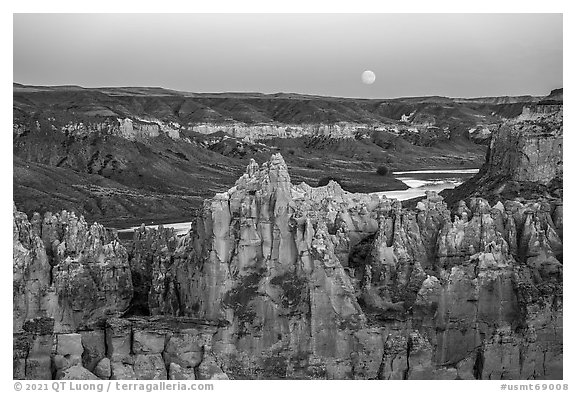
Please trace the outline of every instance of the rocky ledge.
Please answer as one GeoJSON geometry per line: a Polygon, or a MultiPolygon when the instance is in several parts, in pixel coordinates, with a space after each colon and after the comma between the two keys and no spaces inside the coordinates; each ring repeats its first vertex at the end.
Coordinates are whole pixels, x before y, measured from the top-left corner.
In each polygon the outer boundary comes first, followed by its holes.
{"type": "Polygon", "coordinates": [[[441,197],[432,192],[413,209],[404,209],[398,201],[372,195],[347,193],[335,181],[319,188],[292,184],[284,159],[278,153],[261,166],[252,161],[234,187],[206,201],[190,233],[178,238],[171,230],[140,228],[127,250],[113,235],[97,224],[90,226],[69,212],[29,219],[14,209],[14,378],[130,378],[153,379],[179,378],[452,379],[562,379],[562,204],[555,200],[503,200],[492,204],[478,196],[448,207],[441,197]]]}

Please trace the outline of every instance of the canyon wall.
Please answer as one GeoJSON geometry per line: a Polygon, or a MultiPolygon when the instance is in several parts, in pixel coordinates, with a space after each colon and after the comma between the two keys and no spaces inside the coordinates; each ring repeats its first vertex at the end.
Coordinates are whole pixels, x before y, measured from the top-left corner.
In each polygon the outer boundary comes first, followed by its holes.
{"type": "Polygon", "coordinates": [[[127,318],[126,314],[135,299],[132,278],[140,279],[136,270],[131,272],[128,254],[115,235],[96,223],[89,225],[83,219],[65,211],[55,214],[48,213],[43,217],[36,215],[30,220],[14,207],[13,234],[13,375],[15,379],[222,379],[227,377],[220,369],[211,352],[212,337],[222,322],[163,316],[159,318],[127,318]]]}
{"type": "MultiPolygon", "coordinates": [[[[67,212],[28,217],[14,208],[14,377],[32,379],[69,378],[156,379],[257,378],[330,379],[561,379],[563,374],[563,240],[563,208],[561,198],[542,195],[532,198],[499,199],[493,202],[477,196],[449,205],[438,194],[430,193],[412,209],[403,208],[400,202],[375,195],[346,193],[335,181],[317,189],[306,184],[292,185],[285,160],[277,153],[261,166],[252,160],[233,188],[205,201],[188,235],[176,236],[172,230],[139,228],[128,245],[121,245],[114,233],[67,212]]],[[[560,112],[547,109],[496,129],[488,160],[479,176],[496,184],[503,179],[539,185],[562,178],[561,164],[547,165],[547,159],[561,159],[562,128],[560,112]]]]}
{"type": "Polygon", "coordinates": [[[129,252],[97,224],[91,226],[67,212],[28,219],[14,210],[14,271],[15,377],[36,378],[50,376],[57,378],[94,374],[101,378],[165,378],[177,372],[180,377],[200,378],[203,359],[219,377],[239,378],[422,379],[554,379],[562,377],[562,206],[544,201],[498,203],[493,206],[478,197],[449,210],[440,196],[430,192],[414,211],[402,209],[400,202],[365,194],[349,194],[333,182],[320,188],[292,184],[283,158],[278,154],[260,167],[253,161],[233,188],[206,201],[193,230],[181,238],[169,230],[137,229],[129,252]],[[184,358],[197,360],[170,365],[166,340],[192,328],[195,345],[184,358]],[[127,310],[156,317],[128,317],[127,310]],[[59,349],[58,343],[72,340],[71,349],[59,349]]]}
{"type": "Polygon", "coordinates": [[[57,214],[46,213],[43,218],[36,213],[30,220],[14,207],[13,240],[13,331],[21,332],[26,321],[38,317],[50,318],[54,320],[54,329],[59,332],[70,333],[99,319],[121,314],[129,305],[133,295],[131,274],[126,250],[114,235],[97,223],[88,226],[83,217],[78,218],[74,213],[63,211],[57,214]]]}
{"type": "Polygon", "coordinates": [[[562,244],[554,218],[558,207],[540,200],[525,204],[511,201],[491,207],[486,201],[478,197],[450,212],[439,196],[430,193],[414,212],[401,209],[400,202],[342,191],[335,182],[324,187],[292,186],[282,156],[276,155],[260,168],[253,162],[234,188],[206,202],[196,230],[184,237],[159,267],[163,280],[161,287],[149,290],[150,311],[161,314],[183,314],[212,320],[221,318],[231,323],[216,334],[213,349],[227,374],[235,378],[481,378],[492,379],[560,378],[562,371],[562,263],[562,244]]]}
{"type": "Polygon", "coordinates": [[[563,106],[555,104],[541,104],[525,107],[521,115],[505,122],[494,129],[492,133],[485,163],[477,175],[456,189],[441,192],[450,204],[472,196],[480,196],[492,201],[505,200],[518,198],[531,199],[545,198],[561,205],[563,186],[563,106]]]}
{"type": "MultiPolygon", "coordinates": [[[[542,99],[542,97],[493,97],[470,99],[463,99],[443,97],[410,97],[391,99],[359,99],[339,97],[327,97],[292,94],[266,94],[240,93],[204,94],[180,92],[156,88],[73,88],[29,86],[14,84],[13,88],[14,104],[15,133],[20,133],[22,124],[33,128],[34,122],[47,120],[59,130],[69,129],[77,131],[91,123],[109,123],[115,135],[131,138],[152,137],[158,133],[165,133],[174,138],[182,137],[182,132],[191,131],[206,134],[220,131],[241,139],[248,138],[252,140],[290,136],[318,136],[351,137],[359,129],[390,128],[407,124],[421,132],[429,126],[438,127],[462,136],[461,126],[497,123],[516,114],[523,106],[542,99]]],[[[561,91],[545,98],[550,99],[561,97],[561,91]]]]}
{"type": "MultiPolygon", "coordinates": [[[[59,126],[50,117],[48,121],[52,130],[63,132],[67,135],[82,136],[91,133],[98,133],[118,136],[130,140],[142,141],[151,138],[155,138],[162,134],[177,140],[182,138],[182,132],[190,131],[205,135],[221,132],[236,138],[248,141],[254,141],[275,138],[296,138],[304,136],[327,136],[338,139],[343,138],[354,138],[358,132],[375,129],[384,129],[385,127],[372,124],[349,123],[343,122],[332,124],[249,124],[238,122],[216,123],[199,123],[181,124],[174,122],[167,123],[155,118],[140,119],[122,118],[113,119],[109,118],[85,122],[69,122],[59,126]]],[[[15,123],[13,129],[14,135],[20,135],[25,132],[27,125],[15,123]]],[[[35,127],[40,128],[40,122],[35,127]]]]}
{"type": "MultiPolygon", "coordinates": [[[[441,129],[426,121],[415,121],[414,124],[409,123],[397,125],[378,123],[360,123],[340,122],[331,124],[327,123],[293,124],[271,123],[254,124],[238,122],[210,123],[187,123],[167,122],[154,118],[110,118],[92,119],[88,121],[70,121],[59,125],[55,118],[48,117],[44,126],[53,131],[58,131],[70,136],[85,136],[92,133],[117,136],[132,141],[142,141],[164,135],[175,140],[188,141],[187,133],[192,132],[204,135],[223,133],[229,136],[249,142],[278,138],[321,137],[328,137],[336,139],[356,138],[373,131],[384,131],[403,136],[412,143],[421,145],[421,138],[431,141],[447,140],[451,133],[446,126],[441,129]]],[[[13,131],[14,136],[19,136],[25,133],[31,126],[23,123],[14,122],[13,131]]],[[[39,131],[43,125],[37,121],[33,126],[39,131]]]]}
{"type": "Polygon", "coordinates": [[[488,169],[486,176],[493,177],[497,175],[508,177],[513,181],[526,181],[546,184],[555,178],[562,177],[563,165],[563,152],[562,148],[563,136],[563,109],[561,105],[540,105],[535,108],[526,107],[519,117],[500,126],[499,132],[495,133],[490,144],[490,152],[486,165],[488,169]]]}

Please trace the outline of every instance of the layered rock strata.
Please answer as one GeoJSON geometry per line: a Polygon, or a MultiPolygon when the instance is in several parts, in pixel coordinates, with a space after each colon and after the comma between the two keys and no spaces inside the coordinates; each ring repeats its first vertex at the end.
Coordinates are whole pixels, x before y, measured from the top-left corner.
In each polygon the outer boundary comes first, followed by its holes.
{"type": "MultiPolygon", "coordinates": [[[[126,249],[118,240],[115,234],[96,224],[88,225],[83,218],[65,211],[56,214],[34,215],[30,220],[14,207],[13,234],[13,332],[13,375],[15,379],[192,379],[227,378],[211,353],[212,337],[222,323],[186,318],[124,318],[143,291],[142,281],[152,280],[146,269],[150,266],[153,276],[159,281],[162,274],[153,268],[153,258],[139,260],[134,249],[130,259],[126,249]],[[138,267],[146,265],[143,271],[138,267]]],[[[155,235],[153,243],[146,243],[148,249],[157,249],[159,254],[166,252],[155,235]]]]}
{"type": "Polygon", "coordinates": [[[521,115],[502,124],[492,134],[485,164],[476,176],[454,190],[447,190],[443,192],[450,202],[474,196],[481,196],[492,201],[511,199],[518,197],[532,199],[541,197],[562,199],[563,159],[563,104],[543,104],[530,107],[525,107],[521,115]]]}
{"type": "Polygon", "coordinates": [[[218,329],[218,324],[187,318],[116,318],[112,317],[99,325],[90,326],[90,330],[80,330],[76,333],[59,333],[53,330],[55,320],[48,318],[39,318],[24,326],[24,331],[14,336],[14,379],[97,379],[130,380],[203,379],[227,379],[211,351],[212,337],[218,329]]]}
{"type": "Polygon", "coordinates": [[[40,317],[54,319],[54,329],[59,332],[74,332],[80,328],[97,320],[122,313],[129,305],[133,295],[132,278],[126,250],[112,233],[97,223],[90,225],[83,218],[66,211],[57,214],[47,213],[42,217],[36,213],[29,221],[24,213],[18,212],[14,206],[13,222],[13,332],[22,332],[24,323],[31,319],[40,317]]]}
{"type": "Polygon", "coordinates": [[[129,253],[107,231],[67,212],[28,219],[21,213],[14,211],[14,303],[15,323],[14,372],[16,378],[58,378],[91,377],[119,379],[240,378],[421,379],[553,379],[562,378],[562,204],[556,200],[504,201],[492,204],[480,197],[448,207],[441,197],[432,192],[412,210],[402,208],[400,202],[372,195],[345,193],[335,181],[319,188],[292,184],[283,157],[276,155],[260,166],[252,161],[234,187],[206,201],[189,234],[178,238],[171,230],[137,229],[129,253]],[[139,314],[154,315],[145,319],[126,316],[139,314]]]}
{"type": "Polygon", "coordinates": [[[212,350],[232,378],[359,378],[410,379],[425,378],[558,378],[562,372],[562,250],[557,217],[561,205],[540,201],[525,203],[512,201],[492,205],[478,197],[449,211],[442,198],[432,193],[413,211],[402,209],[399,202],[367,195],[346,193],[334,182],[324,187],[292,186],[283,157],[276,155],[261,167],[252,162],[233,188],[205,202],[204,208],[196,223],[196,228],[179,240],[175,250],[158,259],[161,273],[160,287],[149,291],[148,301],[154,313],[226,320],[231,324],[217,332],[212,350]]]}

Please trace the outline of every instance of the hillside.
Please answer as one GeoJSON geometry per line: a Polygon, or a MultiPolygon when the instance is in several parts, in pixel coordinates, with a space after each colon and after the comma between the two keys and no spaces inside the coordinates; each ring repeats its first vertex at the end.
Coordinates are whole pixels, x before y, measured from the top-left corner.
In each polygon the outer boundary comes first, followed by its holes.
{"type": "Polygon", "coordinates": [[[232,93],[190,93],[164,89],[143,87],[85,88],[77,86],[28,86],[15,83],[13,97],[14,201],[26,213],[73,209],[90,219],[112,225],[157,221],[187,220],[193,210],[201,205],[203,199],[230,187],[251,158],[261,162],[275,152],[282,153],[293,170],[293,181],[315,185],[324,177],[335,177],[346,190],[367,192],[407,188],[404,184],[389,176],[376,176],[376,169],[383,165],[392,170],[480,167],[484,160],[486,137],[504,120],[521,114],[524,106],[540,101],[543,97],[518,97],[463,99],[431,97],[372,100],[290,94],[232,93]]]}
{"type": "Polygon", "coordinates": [[[520,113],[522,105],[538,101],[544,97],[493,97],[466,99],[439,97],[413,97],[393,99],[363,99],[328,97],[281,93],[275,94],[245,93],[189,93],[157,88],[84,88],[77,86],[60,86],[48,87],[14,84],[14,114],[33,113],[67,112],[79,116],[105,116],[154,118],[166,122],[177,122],[181,127],[204,123],[223,123],[242,122],[247,124],[270,123],[292,124],[353,122],[363,124],[392,124],[401,120],[403,115],[413,114],[410,123],[419,124],[423,120],[439,127],[456,123],[477,124],[500,120],[500,115],[511,117],[520,113]],[[507,109],[512,105],[520,109],[514,114],[507,109]]]}

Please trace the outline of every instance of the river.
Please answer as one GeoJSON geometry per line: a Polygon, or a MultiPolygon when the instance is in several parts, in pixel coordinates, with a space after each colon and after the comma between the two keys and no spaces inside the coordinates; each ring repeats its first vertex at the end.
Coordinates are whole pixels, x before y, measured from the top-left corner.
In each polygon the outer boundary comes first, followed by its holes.
{"type": "Polygon", "coordinates": [[[439,192],[445,189],[452,189],[463,183],[466,180],[478,173],[479,169],[446,169],[444,170],[433,170],[405,171],[393,172],[394,176],[405,184],[411,188],[405,190],[387,191],[372,193],[378,195],[383,195],[389,198],[397,199],[401,201],[418,197],[424,196],[426,191],[434,191],[439,192]]]}
{"type": "MultiPolygon", "coordinates": [[[[378,195],[403,200],[424,196],[426,191],[434,191],[439,192],[445,189],[451,189],[456,187],[469,178],[478,173],[478,169],[446,169],[442,170],[399,171],[393,173],[396,178],[411,188],[404,190],[387,191],[372,193],[378,195]]],[[[165,227],[174,229],[177,235],[181,235],[187,233],[191,227],[191,222],[182,222],[176,223],[161,224],[165,227]]],[[[140,226],[117,230],[122,238],[131,237],[131,233],[140,226]]],[[[157,228],[159,225],[147,225],[148,228],[157,228]]]]}

